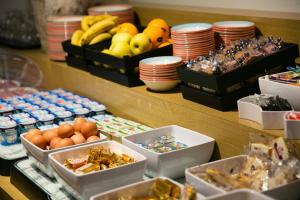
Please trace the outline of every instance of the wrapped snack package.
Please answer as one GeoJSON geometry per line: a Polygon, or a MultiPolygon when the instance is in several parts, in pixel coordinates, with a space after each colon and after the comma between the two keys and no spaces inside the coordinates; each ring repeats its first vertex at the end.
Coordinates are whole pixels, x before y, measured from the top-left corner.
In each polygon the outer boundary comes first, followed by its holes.
{"type": "Polygon", "coordinates": [[[274,138],[267,136],[259,136],[256,134],[250,136],[250,144],[245,149],[245,153],[247,157],[238,172],[227,171],[223,171],[211,168],[206,169],[205,173],[198,173],[197,175],[201,178],[227,191],[243,188],[248,188],[257,191],[265,191],[300,179],[300,162],[295,153],[295,146],[290,142],[285,141],[282,137],[274,138]]]}

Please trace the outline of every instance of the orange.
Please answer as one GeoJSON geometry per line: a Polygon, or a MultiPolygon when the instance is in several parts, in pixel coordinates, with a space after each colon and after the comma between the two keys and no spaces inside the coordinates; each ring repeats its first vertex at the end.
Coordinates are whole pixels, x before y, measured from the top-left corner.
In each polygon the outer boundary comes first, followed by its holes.
{"type": "Polygon", "coordinates": [[[119,27],[117,31],[117,33],[128,33],[132,35],[133,36],[137,34],[138,32],[138,30],[134,24],[130,23],[126,23],[128,22],[124,23],[123,22],[120,26],[119,24],[119,27]]]}
{"type": "Polygon", "coordinates": [[[156,48],[167,39],[165,35],[165,32],[159,27],[155,27],[151,26],[153,27],[148,27],[142,32],[145,33],[150,38],[152,43],[152,47],[153,49],[156,48]]]}
{"type": "Polygon", "coordinates": [[[165,37],[169,37],[170,32],[169,27],[169,26],[165,20],[158,18],[156,18],[152,20],[148,23],[147,27],[160,27],[164,32],[165,33],[165,37]]]}

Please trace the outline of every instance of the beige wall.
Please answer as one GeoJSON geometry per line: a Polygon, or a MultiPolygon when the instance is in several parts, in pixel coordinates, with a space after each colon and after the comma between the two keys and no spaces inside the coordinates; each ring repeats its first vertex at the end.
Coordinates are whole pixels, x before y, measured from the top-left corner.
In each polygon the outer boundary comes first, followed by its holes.
{"type": "Polygon", "coordinates": [[[203,12],[237,15],[251,16],[264,17],[279,18],[292,19],[300,19],[300,0],[164,0],[129,0],[129,2],[135,5],[147,5],[153,7],[174,8],[185,8],[196,11],[203,12]]]}

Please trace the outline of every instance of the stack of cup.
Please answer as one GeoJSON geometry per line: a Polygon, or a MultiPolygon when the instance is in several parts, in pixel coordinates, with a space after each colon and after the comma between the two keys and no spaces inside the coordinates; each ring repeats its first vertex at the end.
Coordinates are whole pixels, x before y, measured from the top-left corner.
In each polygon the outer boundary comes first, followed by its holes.
{"type": "Polygon", "coordinates": [[[65,59],[65,53],[62,47],[62,42],[71,38],[72,35],[75,30],[81,29],[81,22],[82,16],[53,16],[47,18],[46,29],[47,37],[47,41],[48,51],[47,51],[49,59],[54,60],[60,61],[64,61],[65,59]]]}
{"type": "Polygon", "coordinates": [[[171,37],[173,41],[173,55],[181,57],[185,61],[192,59],[194,59],[199,56],[207,56],[210,51],[215,51],[215,45],[214,36],[211,24],[205,23],[189,23],[185,24],[177,25],[171,28],[171,37]]]}

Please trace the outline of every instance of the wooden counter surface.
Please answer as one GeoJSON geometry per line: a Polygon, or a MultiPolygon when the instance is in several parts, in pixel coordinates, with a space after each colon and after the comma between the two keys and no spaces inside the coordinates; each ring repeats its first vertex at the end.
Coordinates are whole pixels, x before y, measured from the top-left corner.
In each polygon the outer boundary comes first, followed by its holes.
{"type": "MultiPolygon", "coordinates": [[[[248,121],[239,119],[237,111],[225,112],[218,111],[184,99],[178,89],[167,93],[155,93],[147,91],[146,87],[142,86],[130,88],[102,79],[92,75],[87,72],[67,66],[64,62],[55,62],[48,60],[47,55],[40,50],[19,50],[21,51],[12,50],[32,59],[39,65],[44,75],[43,81],[41,85],[41,89],[54,89],[60,87],[103,103],[107,106],[109,111],[115,115],[133,120],[154,127],[158,127],[173,124],[177,124],[184,127],[203,133],[216,139],[217,144],[214,153],[213,159],[223,158],[237,155],[243,152],[243,148],[249,141],[249,133],[259,133],[276,136],[282,136],[283,130],[262,130],[258,124],[248,121]]],[[[9,194],[16,199],[26,199],[14,186],[9,183],[9,177],[4,177],[0,176],[0,187],[9,194]]]]}
{"type": "Polygon", "coordinates": [[[44,80],[41,86],[44,89],[52,89],[60,87],[101,102],[107,106],[109,111],[116,115],[134,120],[148,125],[152,127],[158,127],[173,124],[177,124],[208,135],[216,139],[218,148],[219,148],[221,157],[226,157],[236,155],[242,152],[244,145],[248,143],[248,134],[252,132],[270,134],[270,135],[279,136],[283,134],[283,130],[262,130],[258,124],[244,120],[239,120],[237,111],[223,112],[183,99],[181,94],[178,89],[167,93],[156,93],[148,91],[145,86],[129,88],[103,79],[92,75],[87,72],[68,66],[62,62],[57,62],[49,61],[45,53],[39,50],[24,50],[19,53],[34,60],[40,67],[44,75],[44,80]]]}

